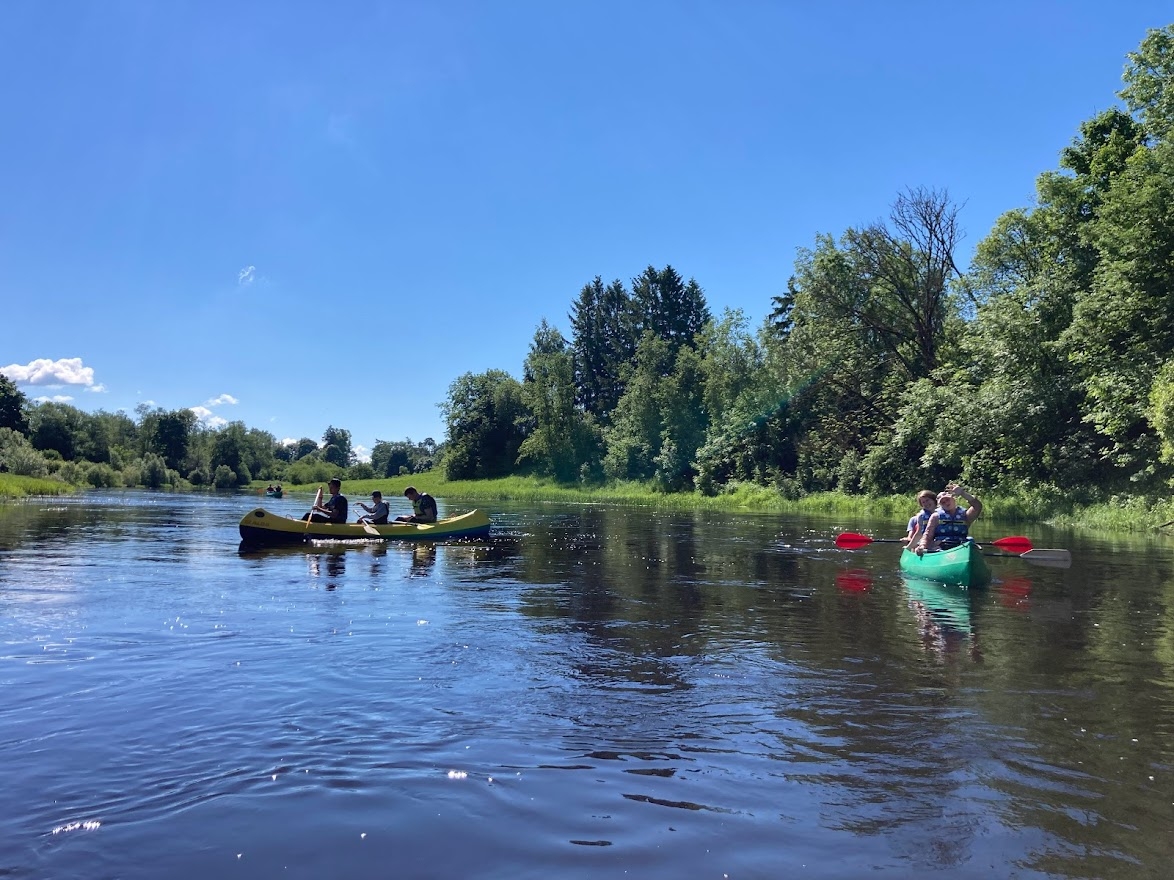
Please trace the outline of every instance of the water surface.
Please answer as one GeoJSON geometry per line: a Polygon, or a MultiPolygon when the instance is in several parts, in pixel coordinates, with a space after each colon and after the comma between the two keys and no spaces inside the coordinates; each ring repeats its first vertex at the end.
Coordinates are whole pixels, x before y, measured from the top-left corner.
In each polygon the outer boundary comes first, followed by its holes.
{"type": "MultiPolygon", "coordinates": [[[[494,536],[474,544],[352,544],[260,551],[241,549],[235,523],[258,502],[255,496],[125,492],[23,503],[0,510],[0,877],[857,877],[1166,877],[1174,851],[1174,610],[1174,542],[1103,539],[1027,529],[1037,546],[1071,548],[1076,562],[1068,571],[992,557],[992,586],[970,592],[900,578],[891,543],[847,553],[831,544],[837,530],[891,533],[891,524],[753,515],[684,514],[592,506],[492,505],[494,536]]],[[[289,497],[266,506],[300,515],[309,498],[289,497]]],[[[1008,533],[980,520],[979,538],[1008,533]]]]}

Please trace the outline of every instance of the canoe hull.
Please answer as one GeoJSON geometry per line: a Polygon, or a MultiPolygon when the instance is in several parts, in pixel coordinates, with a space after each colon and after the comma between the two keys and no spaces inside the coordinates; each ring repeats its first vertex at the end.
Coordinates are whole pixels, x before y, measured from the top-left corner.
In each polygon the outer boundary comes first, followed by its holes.
{"type": "Polygon", "coordinates": [[[475,510],[430,524],[408,523],[392,523],[370,527],[378,534],[372,534],[362,525],[355,523],[342,524],[312,523],[275,514],[257,507],[241,518],[239,529],[242,541],[254,545],[294,544],[312,540],[394,540],[431,541],[486,536],[490,530],[490,519],[484,511],[475,510]]]}
{"type": "Polygon", "coordinates": [[[956,548],[928,553],[921,556],[907,549],[902,550],[900,565],[902,571],[915,577],[945,583],[968,585],[984,583],[990,579],[990,571],[977,543],[969,541],[956,548]]]}

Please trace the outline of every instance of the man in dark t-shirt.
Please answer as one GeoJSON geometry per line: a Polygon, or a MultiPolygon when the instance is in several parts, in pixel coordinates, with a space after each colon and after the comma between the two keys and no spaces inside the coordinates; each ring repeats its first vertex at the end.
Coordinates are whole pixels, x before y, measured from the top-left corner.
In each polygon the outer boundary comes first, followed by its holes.
{"type": "Polygon", "coordinates": [[[331,497],[320,505],[316,505],[311,512],[302,518],[304,520],[308,518],[313,522],[320,523],[346,523],[348,516],[348,502],[345,496],[341,496],[341,484],[339,479],[333,479],[328,482],[328,487],[331,497]]]}
{"type": "Polygon", "coordinates": [[[403,493],[413,505],[413,514],[409,516],[397,516],[396,520],[402,522],[425,523],[433,523],[437,521],[438,511],[435,499],[427,493],[420,493],[413,487],[409,486],[403,493]]]}

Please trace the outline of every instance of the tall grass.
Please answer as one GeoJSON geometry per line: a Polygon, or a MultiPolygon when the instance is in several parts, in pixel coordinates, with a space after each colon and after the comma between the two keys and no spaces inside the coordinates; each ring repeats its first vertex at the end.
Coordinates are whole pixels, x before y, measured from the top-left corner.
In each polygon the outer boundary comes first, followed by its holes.
{"type": "MultiPolygon", "coordinates": [[[[593,503],[685,510],[704,509],[708,510],[853,515],[892,519],[903,524],[917,509],[914,494],[877,497],[852,496],[837,492],[817,493],[797,499],[789,499],[773,488],[750,483],[732,484],[721,494],[711,497],[693,493],[665,494],[640,483],[619,483],[596,487],[567,486],[546,479],[519,475],[489,480],[447,481],[441,470],[380,479],[345,481],[344,494],[359,500],[377,488],[393,506],[408,485],[445,499],[483,504],[495,501],[593,503]]],[[[1058,503],[1056,492],[1043,491],[983,497],[985,520],[1006,523],[1024,522],[1127,531],[1149,530],[1174,517],[1174,504],[1160,509],[1134,502],[1078,509],[1058,503]]],[[[286,485],[287,490],[313,492],[318,485],[286,485]]]]}
{"type": "Polygon", "coordinates": [[[54,496],[72,493],[74,488],[58,480],[16,475],[5,473],[0,473],[0,499],[11,499],[32,496],[54,496]]]}

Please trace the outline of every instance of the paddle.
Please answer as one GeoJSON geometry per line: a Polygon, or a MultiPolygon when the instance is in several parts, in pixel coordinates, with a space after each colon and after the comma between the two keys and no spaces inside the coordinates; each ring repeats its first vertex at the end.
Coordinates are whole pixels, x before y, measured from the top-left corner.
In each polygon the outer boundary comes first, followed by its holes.
{"type": "MultiPolygon", "coordinates": [[[[835,538],[836,546],[842,549],[858,549],[866,546],[871,543],[906,543],[906,539],[879,539],[857,533],[842,533],[835,538]]],[[[1020,536],[1009,536],[994,540],[991,545],[1018,555],[1033,549],[1033,545],[1028,538],[1020,536]]]]}
{"type": "MultiPolygon", "coordinates": [[[[1030,563],[1048,567],[1067,568],[1071,566],[1071,553],[1065,549],[1036,549],[1028,538],[1021,536],[1008,536],[991,541],[991,545],[1007,552],[1000,554],[983,554],[991,556],[1002,556],[1020,558],[1030,563]]],[[[843,549],[859,549],[871,543],[905,543],[905,539],[876,539],[859,533],[841,533],[835,540],[836,545],[843,549]]]]}
{"type": "Polygon", "coordinates": [[[1010,558],[1019,558],[1029,563],[1040,566],[1066,569],[1071,567],[1072,560],[1070,551],[1066,549],[1046,549],[1035,548],[1021,553],[991,554],[983,554],[990,556],[1002,556],[1010,558]]]}
{"type": "Polygon", "coordinates": [[[312,508],[306,519],[306,532],[308,534],[314,513],[314,509],[318,507],[321,502],[323,493],[323,489],[320,487],[318,488],[312,508]]]}

